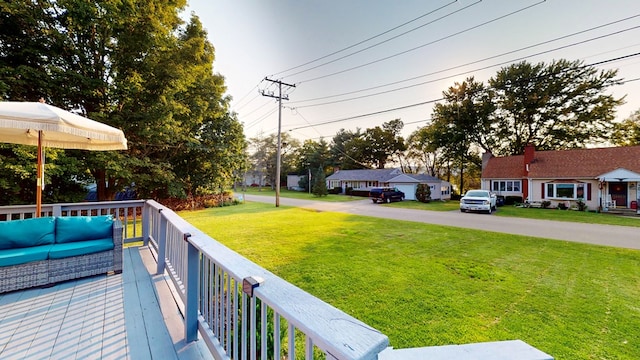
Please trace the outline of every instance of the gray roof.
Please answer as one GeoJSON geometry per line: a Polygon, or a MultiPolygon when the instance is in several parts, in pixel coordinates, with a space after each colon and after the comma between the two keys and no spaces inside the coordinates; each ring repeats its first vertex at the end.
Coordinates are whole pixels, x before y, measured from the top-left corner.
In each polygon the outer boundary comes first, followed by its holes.
{"type": "Polygon", "coordinates": [[[402,171],[399,169],[360,169],[358,170],[340,170],[331,175],[327,177],[327,180],[357,181],[371,181],[386,182],[396,176],[402,174],[402,171]]]}
{"type": "Polygon", "coordinates": [[[397,178],[398,182],[407,182],[406,176],[415,180],[408,182],[423,183],[429,182],[434,183],[442,182],[442,180],[426,174],[404,174],[400,169],[395,169],[370,169],[348,170],[339,170],[325,179],[329,180],[354,181],[369,181],[388,182],[397,178]]]}

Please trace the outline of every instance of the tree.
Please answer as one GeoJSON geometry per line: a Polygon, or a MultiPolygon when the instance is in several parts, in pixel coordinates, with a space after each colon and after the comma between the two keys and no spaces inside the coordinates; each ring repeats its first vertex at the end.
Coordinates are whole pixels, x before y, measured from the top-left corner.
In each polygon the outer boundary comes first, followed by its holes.
{"type": "MultiPolygon", "coordinates": [[[[273,189],[277,183],[275,178],[276,174],[277,150],[277,134],[272,134],[266,137],[261,135],[250,140],[253,150],[251,157],[252,167],[252,172],[261,178],[265,177],[273,189]]],[[[299,141],[293,138],[287,133],[281,133],[281,178],[278,180],[281,182],[286,179],[287,173],[294,172],[295,166],[295,160],[298,153],[299,141]]]]}
{"type": "Polygon", "coordinates": [[[640,145],[640,110],[637,110],[626,119],[621,122],[614,125],[614,129],[613,134],[611,139],[614,144],[620,146],[629,146],[640,145]]]}
{"type": "Polygon", "coordinates": [[[490,95],[482,83],[475,81],[472,76],[462,83],[457,83],[443,93],[445,103],[439,103],[435,105],[432,116],[433,121],[427,130],[431,148],[442,149],[442,155],[457,171],[459,183],[458,190],[462,193],[466,189],[464,180],[465,170],[469,163],[478,157],[475,148],[480,146],[486,149],[492,140],[486,135],[491,125],[491,116],[495,110],[490,95]]]}
{"type": "Polygon", "coordinates": [[[328,196],[328,190],[326,184],[326,179],[324,171],[322,167],[319,167],[315,173],[312,180],[313,183],[312,188],[312,193],[317,197],[328,196]]]}
{"type": "Polygon", "coordinates": [[[333,138],[330,147],[331,165],[340,169],[346,170],[370,168],[370,165],[365,157],[366,146],[366,142],[364,139],[364,135],[358,127],[355,131],[340,129],[333,138]]]}
{"type": "Polygon", "coordinates": [[[309,175],[312,169],[322,168],[325,173],[332,170],[328,165],[329,159],[329,148],[327,142],[323,139],[317,142],[313,140],[306,140],[298,150],[296,155],[297,161],[295,161],[295,169],[297,170],[297,174],[302,176],[298,184],[302,188],[306,191],[310,191],[309,184],[309,175]]]}
{"type": "Polygon", "coordinates": [[[399,135],[403,127],[402,120],[396,119],[383,124],[382,127],[369,128],[365,132],[365,158],[370,164],[374,164],[379,169],[383,169],[390,158],[395,155],[399,155],[402,151],[406,150],[404,139],[399,135]]]}
{"type": "Polygon", "coordinates": [[[418,184],[416,189],[416,193],[415,195],[417,200],[424,203],[427,203],[431,201],[431,190],[429,185],[427,184],[418,184]]]}
{"type": "MultiPolygon", "coordinates": [[[[69,109],[76,109],[83,115],[122,129],[128,140],[129,150],[124,152],[95,153],[69,150],[59,157],[61,165],[74,163],[63,159],[68,155],[78,160],[75,166],[89,170],[97,185],[98,199],[111,199],[114,193],[134,181],[141,195],[150,197],[183,196],[227,186],[242,165],[245,152],[241,125],[228,109],[229,98],[223,95],[226,90],[223,77],[213,72],[214,50],[198,18],[193,15],[186,26],[180,15],[186,4],[186,0],[171,1],[143,0],[89,2],[78,0],[35,2],[22,0],[0,3],[0,94],[4,99],[36,101],[42,95],[48,103],[69,109]]],[[[60,177],[60,181],[73,181],[60,177]]]]}
{"type": "Polygon", "coordinates": [[[408,147],[407,152],[407,158],[416,162],[416,172],[424,172],[432,176],[448,180],[450,180],[450,173],[447,159],[444,154],[444,150],[436,144],[440,143],[438,139],[439,135],[436,131],[436,127],[431,124],[418,129],[411,134],[407,140],[408,147]]]}
{"type": "Polygon", "coordinates": [[[592,66],[586,66],[580,61],[557,60],[549,64],[539,63],[534,65],[526,62],[521,62],[502,69],[489,81],[494,99],[498,107],[492,128],[491,137],[499,141],[488,148],[495,154],[505,156],[523,153],[525,145],[532,143],[540,150],[555,150],[582,147],[588,144],[607,140],[611,133],[616,107],[624,101],[604,93],[608,88],[619,83],[616,70],[600,71],[592,66]]]}

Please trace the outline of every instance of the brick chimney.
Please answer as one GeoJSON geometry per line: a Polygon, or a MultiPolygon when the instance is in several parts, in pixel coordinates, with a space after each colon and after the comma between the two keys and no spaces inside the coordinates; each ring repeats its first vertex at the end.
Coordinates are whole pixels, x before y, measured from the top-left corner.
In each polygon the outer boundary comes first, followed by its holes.
{"type": "Polygon", "coordinates": [[[489,159],[493,157],[493,155],[491,151],[487,151],[482,154],[482,166],[481,170],[484,171],[488,163],[489,159]]]}
{"type": "Polygon", "coordinates": [[[534,160],[535,154],[535,147],[533,144],[529,143],[525,146],[524,151],[524,176],[527,177],[529,173],[530,169],[530,164],[532,164],[534,160]]]}

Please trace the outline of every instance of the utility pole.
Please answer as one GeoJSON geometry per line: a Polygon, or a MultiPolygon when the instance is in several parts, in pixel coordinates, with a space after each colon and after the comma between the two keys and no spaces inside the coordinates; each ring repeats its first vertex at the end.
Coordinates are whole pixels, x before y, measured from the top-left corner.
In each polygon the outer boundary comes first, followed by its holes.
{"type": "Polygon", "coordinates": [[[296,85],[284,83],[279,80],[273,80],[266,77],[264,80],[274,83],[278,84],[278,95],[276,95],[272,92],[268,93],[264,90],[260,93],[264,96],[270,97],[278,99],[279,106],[278,113],[278,124],[277,147],[276,174],[276,201],[275,206],[279,208],[280,202],[280,184],[281,162],[281,120],[282,104],[282,100],[289,100],[288,95],[282,95],[282,85],[293,87],[296,85]]]}

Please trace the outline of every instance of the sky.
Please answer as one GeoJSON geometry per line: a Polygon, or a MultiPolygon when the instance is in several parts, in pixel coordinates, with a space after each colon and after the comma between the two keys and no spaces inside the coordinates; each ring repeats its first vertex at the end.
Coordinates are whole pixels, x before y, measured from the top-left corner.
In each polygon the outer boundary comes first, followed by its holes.
{"type": "Polygon", "coordinates": [[[278,96],[278,85],[265,79],[283,82],[281,130],[302,141],[324,139],[328,141],[341,129],[356,131],[374,127],[398,118],[405,124],[402,134],[406,136],[429,123],[433,105],[449,87],[470,77],[485,83],[502,68],[524,60],[531,63],[550,62],[557,59],[578,60],[604,70],[618,69],[618,77],[627,81],[608,90],[615,97],[625,97],[626,103],[617,109],[617,120],[623,120],[640,108],[640,0],[405,0],[399,1],[361,0],[190,0],[184,17],[193,13],[199,17],[215,50],[214,71],[224,76],[232,109],[244,125],[246,137],[266,136],[278,132],[278,101],[261,93],[278,96]]]}

